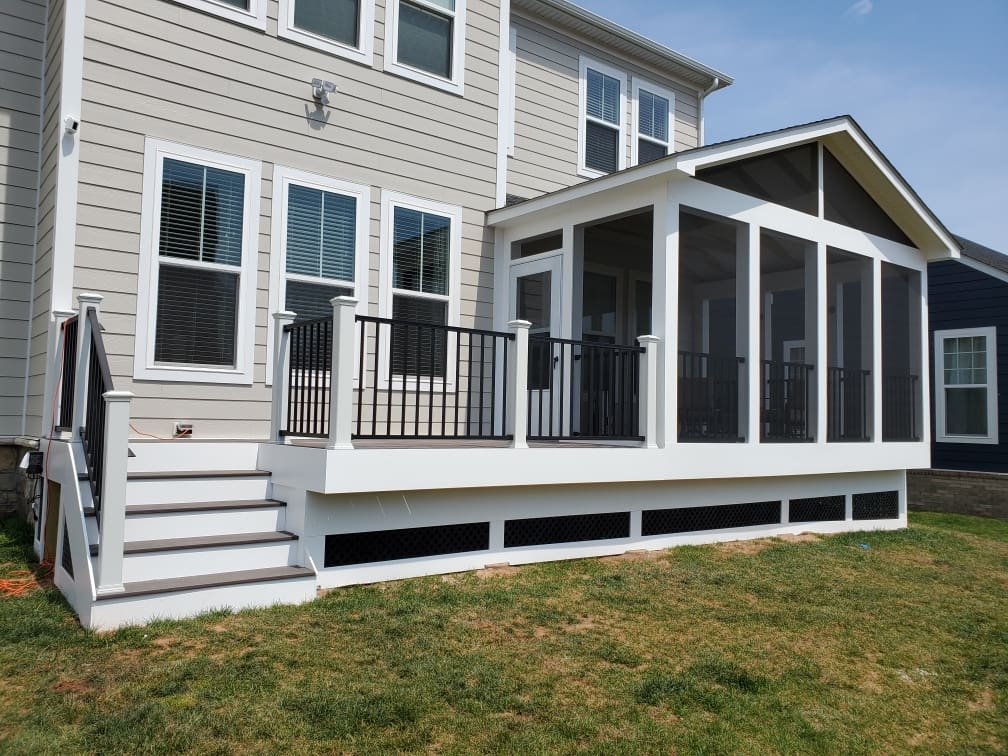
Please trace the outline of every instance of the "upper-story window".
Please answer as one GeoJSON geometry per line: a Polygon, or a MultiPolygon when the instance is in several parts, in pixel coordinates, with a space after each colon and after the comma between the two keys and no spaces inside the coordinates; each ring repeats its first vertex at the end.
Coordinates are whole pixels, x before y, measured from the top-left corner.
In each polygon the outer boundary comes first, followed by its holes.
{"type": "Polygon", "coordinates": [[[388,0],[386,7],[385,70],[459,95],[463,94],[464,51],[466,18],[465,0],[388,0]]]}
{"type": "Polygon", "coordinates": [[[653,161],[669,155],[672,151],[674,135],[674,94],[648,82],[635,80],[633,88],[633,121],[635,130],[632,151],[633,164],[638,165],[653,161]]]}
{"type": "Polygon", "coordinates": [[[281,0],[278,27],[278,35],[296,42],[369,65],[373,58],[373,44],[374,0],[281,0]]]}
{"type": "Polygon", "coordinates": [[[260,163],[150,139],[146,147],[134,378],[150,379],[251,384],[252,372],[259,217],[260,163]]]}
{"type": "Polygon", "coordinates": [[[173,0],[178,3],[210,14],[219,16],[228,20],[244,24],[260,29],[266,29],[266,10],[267,0],[173,0]]]}
{"type": "Polygon", "coordinates": [[[998,444],[997,414],[998,410],[996,331],[994,327],[935,331],[935,377],[936,441],[943,442],[998,444]]]}
{"type": "Polygon", "coordinates": [[[592,178],[623,169],[626,164],[626,74],[586,58],[580,59],[579,175],[592,178]]]}

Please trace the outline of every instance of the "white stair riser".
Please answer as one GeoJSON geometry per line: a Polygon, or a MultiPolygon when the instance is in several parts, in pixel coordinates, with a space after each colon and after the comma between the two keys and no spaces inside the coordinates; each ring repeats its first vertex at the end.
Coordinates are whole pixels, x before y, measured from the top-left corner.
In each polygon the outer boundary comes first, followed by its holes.
{"type": "Polygon", "coordinates": [[[130,514],[128,506],[125,527],[125,542],[152,540],[167,538],[181,538],[279,531],[285,528],[285,511],[283,507],[279,507],[163,513],[146,515],[130,514]]]}
{"type": "Polygon", "coordinates": [[[147,504],[186,503],[262,499],[268,498],[269,478],[261,476],[256,477],[160,479],[144,480],[128,480],[127,485],[127,505],[147,504]]]}
{"type": "Polygon", "coordinates": [[[138,625],[157,619],[180,619],[223,608],[235,610],[257,607],[267,607],[279,604],[300,604],[313,600],[316,596],[316,585],[314,577],[176,592],[118,599],[108,599],[97,602],[93,605],[86,626],[98,630],[110,630],[127,625],[138,625]]]}
{"type": "Polygon", "coordinates": [[[259,446],[258,442],[202,442],[191,440],[182,440],[177,442],[155,443],[145,443],[131,442],[130,449],[136,455],[128,460],[128,472],[147,472],[256,469],[259,446]]]}
{"type": "Polygon", "coordinates": [[[124,582],[166,579],[291,565],[296,555],[297,540],[274,543],[157,552],[125,555],[123,564],[124,582]]]}

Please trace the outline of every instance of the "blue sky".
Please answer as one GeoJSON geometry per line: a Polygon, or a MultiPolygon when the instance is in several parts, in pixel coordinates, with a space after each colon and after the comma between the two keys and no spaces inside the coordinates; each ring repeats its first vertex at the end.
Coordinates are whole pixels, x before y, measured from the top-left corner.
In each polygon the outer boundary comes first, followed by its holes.
{"type": "Polygon", "coordinates": [[[950,230],[1008,254],[1008,0],[707,0],[672,2],[668,0],[575,0],[578,4],[732,76],[736,83],[706,100],[706,139],[708,143],[842,114],[852,115],[950,230]]]}

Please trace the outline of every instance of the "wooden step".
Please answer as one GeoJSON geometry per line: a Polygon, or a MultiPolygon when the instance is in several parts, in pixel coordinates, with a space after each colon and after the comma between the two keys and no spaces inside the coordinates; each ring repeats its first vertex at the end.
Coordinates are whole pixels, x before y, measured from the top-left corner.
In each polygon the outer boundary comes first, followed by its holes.
{"type": "MultiPolygon", "coordinates": [[[[127,480],[166,480],[189,479],[234,478],[259,477],[268,477],[273,473],[263,470],[207,470],[203,471],[140,472],[132,472],[127,474],[127,480]]],[[[80,472],[77,479],[81,481],[89,480],[88,472],[80,472]]]]}
{"type": "Polygon", "coordinates": [[[291,566],[286,566],[175,578],[125,583],[123,592],[97,595],[97,601],[102,601],[165,593],[197,590],[202,589],[296,579],[314,578],[315,574],[310,568],[291,566]]]}
{"type": "MultiPolygon", "coordinates": [[[[124,555],[169,551],[252,545],[298,540],[298,536],[285,530],[260,533],[246,533],[218,536],[207,536],[126,542],[123,549],[124,555]]],[[[90,556],[98,556],[98,544],[90,544],[90,556]]]]}
{"type": "MultiPolygon", "coordinates": [[[[159,504],[137,505],[127,505],[125,516],[188,513],[286,507],[286,502],[270,499],[255,499],[251,500],[242,500],[207,502],[186,502],[159,504]]],[[[95,516],[95,511],[93,507],[87,505],[84,509],[85,517],[95,516]]]]}

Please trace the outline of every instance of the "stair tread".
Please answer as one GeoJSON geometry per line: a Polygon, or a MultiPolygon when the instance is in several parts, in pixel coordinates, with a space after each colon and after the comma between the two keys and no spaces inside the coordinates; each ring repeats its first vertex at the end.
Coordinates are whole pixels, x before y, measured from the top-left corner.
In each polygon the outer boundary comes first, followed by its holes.
{"type": "MultiPolygon", "coordinates": [[[[217,478],[258,477],[270,477],[270,471],[254,469],[256,470],[208,470],[186,471],[138,472],[130,472],[126,475],[128,480],[161,480],[184,479],[217,478]]],[[[80,472],[77,480],[88,480],[89,476],[87,472],[80,472]]]]}
{"type": "MultiPolygon", "coordinates": [[[[138,505],[126,505],[126,516],[200,512],[257,509],[287,507],[286,502],[273,499],[250,499],[246,500],[212,501],[208,502],[182,502],[138,505]]],[[[84,517],[95,516],[95,509],[91,506],[84,506],[84,517]]]]}
{"type": "MultiPolygon", "coordinates": [[[[298,535],[284,531],[269,531],[271,532],[247,533],[137,541],[125,542],[123,550],[125,555],[179,550],[262,544],[298,540],[298,535]]],[[[91,556],[97,555],[98,544],[90,544],[91,556]]]]}
{"type": "Polygon", "coordinates": [[[211,574],[125,583],[123,592],[98,595],[97,601],[109,600],[163,593],[219,587],[302,578],[314,578],[315,574],[309,567],[285,566],[211,574]]]}

